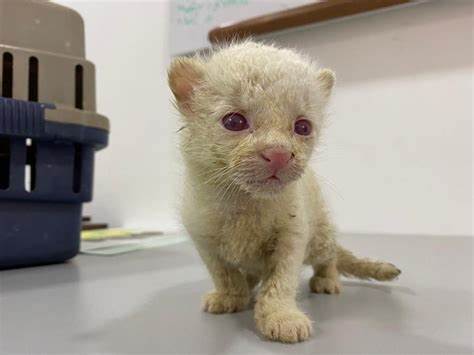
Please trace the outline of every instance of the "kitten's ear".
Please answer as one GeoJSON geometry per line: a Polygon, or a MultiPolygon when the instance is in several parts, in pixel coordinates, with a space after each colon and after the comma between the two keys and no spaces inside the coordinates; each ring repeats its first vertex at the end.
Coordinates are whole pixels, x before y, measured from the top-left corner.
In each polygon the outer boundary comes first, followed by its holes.
{"type": "Polygon", "coordinates": [[[320,87],[325,99],[329,99],[330,96],[334,85],[336,80],[335,73],[329,69],[322,69],[318,71],[317,77],[320,87]]]}
{"type": "Polygon", "coordinates": [[[172,62],[168,71],[168,80],[170,88],[174,95],[179,109],[185,112],[192,112],[190,105],[192,95],[195,88],[199,83],[203,76],[203,69],[202,64],[198,59],[186,57],[178,57],[172,62]]]}

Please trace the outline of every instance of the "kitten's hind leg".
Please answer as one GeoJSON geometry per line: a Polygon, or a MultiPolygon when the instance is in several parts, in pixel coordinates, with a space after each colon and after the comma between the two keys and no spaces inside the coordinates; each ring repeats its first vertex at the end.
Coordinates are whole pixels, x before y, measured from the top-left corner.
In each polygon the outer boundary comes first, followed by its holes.
{"type": "Polygon", "coordinates": [[[317,293],[337,294],[341,292],[341,285],[340,280],[339,273],[337,269],[337,263],[336,259],[333,259],[326,264],[320,265],[313,265],[314,274],[309,283],[310,288],[312,292],[317,293]]]}

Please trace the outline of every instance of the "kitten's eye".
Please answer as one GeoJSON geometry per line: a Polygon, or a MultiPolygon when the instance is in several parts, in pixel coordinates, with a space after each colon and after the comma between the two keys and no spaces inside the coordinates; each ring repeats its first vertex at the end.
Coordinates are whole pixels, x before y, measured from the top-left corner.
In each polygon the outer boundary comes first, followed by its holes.
{"type": "Polygon", "coordinates": [[[225,128],[232,131],[241,131],[249,128],[249,125],[247,119],[242,115],[238,113],[229,113],[222,118],[222,123],[225,128]]]}
{"type": "Polygon", "coordinates": [[[298,134],[299,135],[307,136],[311,134],[312,130],[312,126],[310,121],[306,119],[299,119],[295,122],[294,127],[294,132],[298,134]]]}

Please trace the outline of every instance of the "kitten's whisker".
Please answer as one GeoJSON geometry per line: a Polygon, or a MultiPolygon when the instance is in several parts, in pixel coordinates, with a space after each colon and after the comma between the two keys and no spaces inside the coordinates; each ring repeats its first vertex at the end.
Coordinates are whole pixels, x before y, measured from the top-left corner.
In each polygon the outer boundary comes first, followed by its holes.
{"type": "Polygon", "coordinates": [[[231,199],[236,192],[238,191],[239,187],[239,186],[236,182],[238,181],[238,177],[235,177],[228,186],[223,196],[223,200],[222,203],[227,203],[227,201],[231,199]]]}
{"type": "Polygon", "coordinates": [[[232,166],[227,166],[220,170],[212,174],[212,175],[203,183],[208,184],[212,182],[215,182],[220,179],[223,179],[227,177],[232,174],[235,170],[244,164],[242,161],[232,166]]]}

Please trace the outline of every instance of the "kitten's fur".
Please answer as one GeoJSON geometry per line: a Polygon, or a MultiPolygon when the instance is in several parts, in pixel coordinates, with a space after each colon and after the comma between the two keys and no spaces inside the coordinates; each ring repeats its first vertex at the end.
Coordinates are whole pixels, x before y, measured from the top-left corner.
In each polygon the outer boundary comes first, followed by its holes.
{"type": "Polygon", "coordinates": [[[299,274],[303,264],[311,265],[315,272],[309,283],[311,291],[318,293],[339,293],[341,289],[339,274],[366,279],[391,280],[401,273],[393,264],[360,259],[337,244],[333,226],[330,220],[317,182],[308,162],[314,147],[318,141],[324,119],[325,108],[335,80],[334,75],[330,70],[320,69],[310,60],[292,51],[247,41],[217,50],[205,57],[177,58],[172,63],[169,72],[169,82],[185,125],[182,134],[181,148],[186,167],[186,183],[182,213],[184,223],[212,277],[216,289],[204,298],[204,310],[213,313],[239,312],[248,306],[253,288],[261,283],[256,299],[255,316],[257,327],[266,338],[284,342],[295,342],[307,339],[311,332],[311,321],[298,308],[295,300],[299,274]],[[259,152],[269,147],[281,147],[295,154],[289,166],[279,173],[280,183],[261,183],[269,174],[259,152]],[[228,131],[221,125],[221,117],[230,112],[240,112],[250,121],[250,129],[239,132],[228,131]],[[312,121],[314,132],[309,136],[298,136],[293,131],[294,120],[301,115],[312,121]]]}

